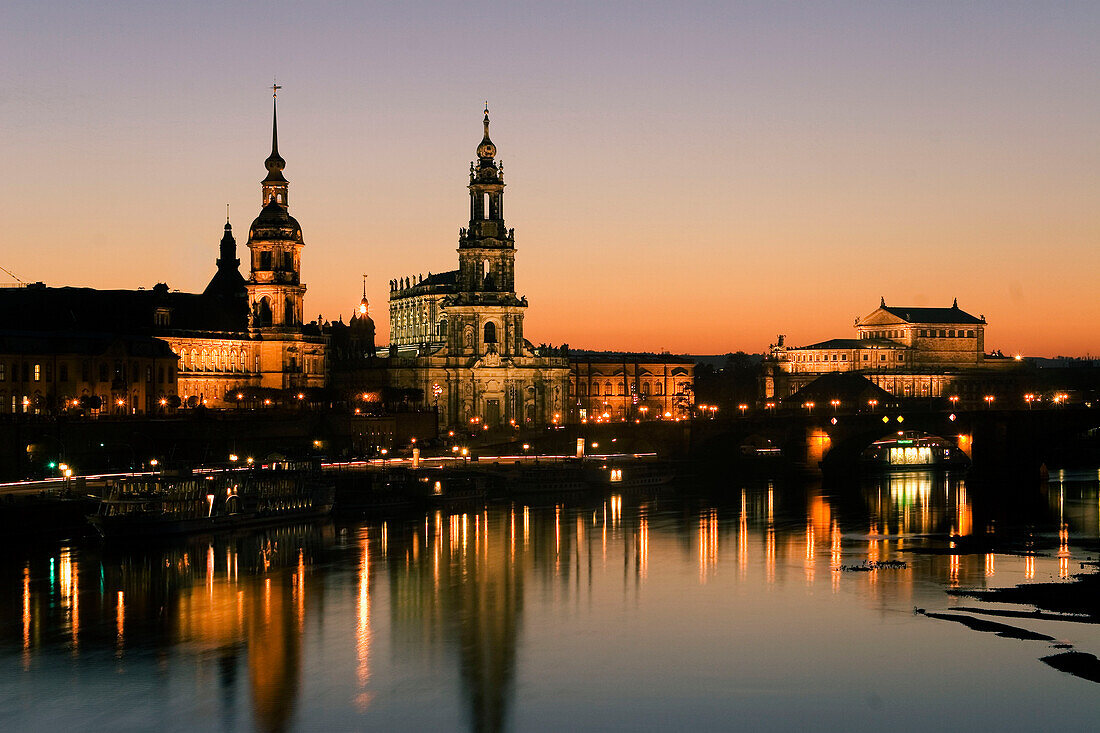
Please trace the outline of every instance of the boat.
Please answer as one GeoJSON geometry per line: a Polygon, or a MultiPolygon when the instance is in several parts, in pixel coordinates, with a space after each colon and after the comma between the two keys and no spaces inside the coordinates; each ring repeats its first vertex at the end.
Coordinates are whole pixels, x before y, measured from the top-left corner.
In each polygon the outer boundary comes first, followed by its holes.
{"type": "Polygon", "coordinates": [[[199,474],[122,477],[112,482],[105,491],[97,512],[87,518],[103,539],[147,538],[244,528],[321,518],[331,513],[335,494],[333,485],[320,480],[316,467],[283,460],[261,468],[214,471],[199,474]]]}
{"type": "Polygon", "coordinates": [[[610,489],[619,491],[626,490],[654,488],[668,484],[675,478],[676,472],[672,464],[661,461],[652,461],[637,460],[633,461],[608,461],[589,469],[589,482],[595,488],[603,490],[610,489]]]}

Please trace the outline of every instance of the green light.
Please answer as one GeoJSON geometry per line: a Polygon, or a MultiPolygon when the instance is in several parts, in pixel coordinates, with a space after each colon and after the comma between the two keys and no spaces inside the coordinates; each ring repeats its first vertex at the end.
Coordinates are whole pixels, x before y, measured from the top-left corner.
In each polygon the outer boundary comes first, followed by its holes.
{"type": "Polygon", "coordinates": [[[49,469],[54,469],[57,467],[57,463],[54,461],[50,461],[47,465],[49,469]]]}

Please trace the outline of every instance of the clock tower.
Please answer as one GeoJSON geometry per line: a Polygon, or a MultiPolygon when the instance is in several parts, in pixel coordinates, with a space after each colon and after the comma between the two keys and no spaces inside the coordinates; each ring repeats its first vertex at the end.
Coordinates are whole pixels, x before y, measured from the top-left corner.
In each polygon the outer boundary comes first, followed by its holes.
{"type": "Polygon", "coordinates": [[[472,356],[521,356],[525,353],[522,324],[526,300],[516,297],[514,231],[506,227],[503,215],[504,176],[502,163],[496,160],[497,149],[489,134],[489,110],[484,109],[483,138],[477,148],[477,160],[471,163],[469,176],[470,218],[468,227],[461,229],[458,248],[459,260],[456,292],[445,305],[450,317],[448,343],[450,353],[472,356]]]}

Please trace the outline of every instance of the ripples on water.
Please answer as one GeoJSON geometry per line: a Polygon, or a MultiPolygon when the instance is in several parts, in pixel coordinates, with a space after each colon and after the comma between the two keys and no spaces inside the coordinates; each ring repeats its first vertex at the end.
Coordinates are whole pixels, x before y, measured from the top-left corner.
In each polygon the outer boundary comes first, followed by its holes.
{"type": "Polygon", "coordinates": [[[955,476],[914,471],[837,486],[760,483],[696,486],[655,496],[610,496],[603,500],[522,502],[419,516],[283,528],[245,535],[198,538],[142,551],[102,548],[94,543],[7,547],[0,562],[0,729],[79,729],[442,730],[881,729],[1086,729],[1100,710],[1097,685],[1040,664],[1057,642],[1100,654],[1100,632],[1094,624],[1038,619],[1009,622],[1056,642],[1004,638],[915,613],[984,605],[944,591],[1068,580],[1099,547],[1097,474],[1071,475],[1008,501],[994,492],[976,493],[955,476]],[[854,565],[903,561],[906,567],[851,570],[854,565]]]}

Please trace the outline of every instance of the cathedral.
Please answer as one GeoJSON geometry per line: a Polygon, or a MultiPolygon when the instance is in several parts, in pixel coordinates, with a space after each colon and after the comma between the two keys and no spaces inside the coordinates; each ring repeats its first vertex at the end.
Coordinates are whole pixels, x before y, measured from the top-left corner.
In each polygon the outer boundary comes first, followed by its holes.
{"type": "Polygon", "coordinates": [[[46,286],[41,283],[0,290],[0,331],[8,344],[27,344],[26,334],[35,336],[35,345],[0,349],[1,375],[9,363],[13,375],[27,371],[29,384],[12,385],[12,411],[29,404],[38,413],[69,409],[82,400],[115,405],[129,413],[156,413],[179,398],[185,406],[228,407],[265,395],[273,403],[325,385],[325,339],[318,324],[303,323],[303,300],[306,289],[300,278],[301,254],[304,242],[300,225],[288,212],[288,182],[283,175],[285,162],[278,152],[277,100],[273,100],[272,150],[265,162],[267,175],[261,183],[262,208],[248,232],[249,276],[241,276],[231,224],[226,220],[215,274],[202,293],[181,293],[160,282],[150,289],[122,290],[46,286]],[[147,366],[138,354],[158,354],[147,366]],[[85,343],[87,335],[100,336],[93,348],[85,343]]]}
{"type": "Polygon", "coordinates": [[[470,221],[459,233],[457,270],[389,281],[390,337],[389,382],[394,387],[423,390],[426,400],[438,409],[440,425],[481,424],[490,428],[505,425],[549,425],[563,422],[570,367],[565,348],[534,347],[524,336],[523,322],[527,299],[516,295],[514,230],[506,228],[503,211],[505,182],[502,163],[496,160],[497,150],[489,135],[489,113],[486,107],[483,121],[484,133],[469,171],[470,221]]]}

